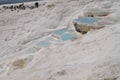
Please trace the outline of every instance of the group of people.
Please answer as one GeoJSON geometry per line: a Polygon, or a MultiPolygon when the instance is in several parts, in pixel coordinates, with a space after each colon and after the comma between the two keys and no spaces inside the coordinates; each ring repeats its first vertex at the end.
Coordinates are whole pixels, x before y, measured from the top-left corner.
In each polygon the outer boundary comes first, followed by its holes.
{"type": "Polygon", "coordinates": [[[17,5],[5,6],[2,7],[5,9],[10,9],[11,11],[20,10],[25,10],[27,8],[31,9],[38,8],[39,7],[39,3],[37,1],[36,4],[35,2],[33,6],[30,6],[24,5],[24,3],[17,5]]]}

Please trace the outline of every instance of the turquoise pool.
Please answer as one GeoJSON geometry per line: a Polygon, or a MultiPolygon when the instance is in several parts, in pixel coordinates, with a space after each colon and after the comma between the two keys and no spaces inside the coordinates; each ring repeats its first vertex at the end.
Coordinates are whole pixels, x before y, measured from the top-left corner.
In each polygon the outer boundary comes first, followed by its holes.
{"type": "Polygon", "coordinates": [[[77,37],[76,36],[75,34],[67,33],[68,34],[63,34],[61,37],[62,41],[66,41],[77,37]]]}
{"type": "Polygon", "coordinates": [[[97,21],[97,19],[92,17],[86,17],[88,18],[83,18],[75,19],[75,21],[88,24],[93,23],[97,21]]]}
{"type": "Polygon", "coordinates": [[[65,29],[61,29],[54,32],[54,34],[59,35],[61,35],[65,33],[66,31],[67,33],[67,28],[63,28],[65,29]]]}
{"type": "Polygon", "coordinates": [[[37,43],[37,46],[42,47],[47,47],[51,45],[52,44],[48,41],[39,41],[41,42],[37,43]]]}

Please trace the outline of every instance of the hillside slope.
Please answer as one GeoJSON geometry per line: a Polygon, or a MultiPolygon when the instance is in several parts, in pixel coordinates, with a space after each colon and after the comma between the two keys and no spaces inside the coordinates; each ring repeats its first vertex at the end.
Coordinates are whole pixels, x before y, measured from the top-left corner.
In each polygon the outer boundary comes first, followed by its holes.
{"type": "MultiPolygon", "coordinates": [[[[47,1],[39,2],[41,5],[39,8],[22,10],[18,11],[4,10],[1,5],[0,16],[0,80],[120,80],[120,14],[120,1],[118,0],[81,0],[45,0],[47,1]],[[107,3],[111,4],[111,8],[109,8],[110,14],[104,17],[105,19],[109,19],[112,23],[101,29],[96,30],[92,30],[85,34],[84,35],[75,31],[73,23],[73,20],[79,17],[79,16],[83,16],[84,11],[89,8],[93,7],[97,7],[97,8],[102,6],[107,3]],[[70,34],[68,33],[72,34],[72,39],[66,39],[65,35],[70,34]],[[62,34],[60,30],[60,32],[55,32],[62,29],[62,34]],[[75,34],[75,39],[74,37],[75,34]]],[[[27,3],[24,5],[33,5],[33,3],[27,3]]],[[[67,38],[71,37],[71,35],[68,37],[67,38]]]]}

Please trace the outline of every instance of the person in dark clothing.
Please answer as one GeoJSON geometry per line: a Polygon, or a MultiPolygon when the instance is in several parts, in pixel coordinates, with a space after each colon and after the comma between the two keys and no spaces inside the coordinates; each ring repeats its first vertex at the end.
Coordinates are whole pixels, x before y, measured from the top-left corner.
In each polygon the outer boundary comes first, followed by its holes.
{"type": "Polygon", "coordinates": [[[13,11],[14,6],[12,6],[14,5],[10,6],[11,11],[13,11]]]}
{"type": "Polygon", "coordinates": [[[39,3],[37,1],[35,4],[36,9],[37,8],[39,7],[39,3]]]}

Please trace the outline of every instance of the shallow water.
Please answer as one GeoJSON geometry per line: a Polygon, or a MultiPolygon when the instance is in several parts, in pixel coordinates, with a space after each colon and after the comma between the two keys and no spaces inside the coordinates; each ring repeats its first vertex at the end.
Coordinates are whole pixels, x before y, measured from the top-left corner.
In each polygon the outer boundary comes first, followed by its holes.
{"type": "Polygon", "coordinates": [[[75,21],[88,24],[93,23],[97,21],[97,19],[92,17],[89,17],[85,18],[75,19],[75,21]]]}
{"type": "Polygon", "coordinates": [[[68,34],[63,34],[61,37],[62,41],[66,41],[77,37],[76,36],[75,34],[67,33],[68,34]]]}
{"type": "Polygon", "coordinates": [[[37,46],[42,47],[47,47],[51,45],[52,44],[48,41],[39,41],[41,42],[37,43],[37,46]]]}
{"type": "Polygon", "coordinates": [[[65,29],[61,29],[54,32],[54,34],[59,35],[60,35],[64,34],[67,30],[67,28],[63,28],[65,29]]]}
{"type": "Polygon", "coordinates": [[[27,51],[27,52],[32,53],[36,52],[36,49],[34,48],[29,48],[27,51]]]}
{"type": "MultiPolygon", "coordinates": [[[[75,34],[69,32],[67,28],[63,28],[65,29],[61,29],[54,32],[53,34],[58,35],[56,36],[61,37],[59,39],[63,41],[67,41],[73,39],[77,37],[75,34]]],[[[47,47],[51,45],[52,44],[50,40],[51,39],[46,39],[48,40],[44,40],[37,43],[36,46],[40,48],[47,47]]],[[[35,53],[37,50],[34,48],[30,48],[26,51],[30,53],[35,53]]]]}

